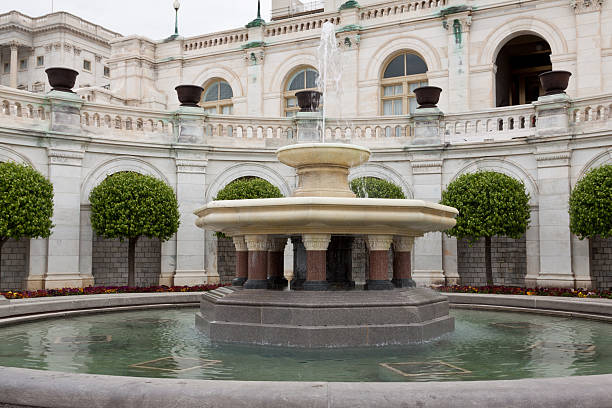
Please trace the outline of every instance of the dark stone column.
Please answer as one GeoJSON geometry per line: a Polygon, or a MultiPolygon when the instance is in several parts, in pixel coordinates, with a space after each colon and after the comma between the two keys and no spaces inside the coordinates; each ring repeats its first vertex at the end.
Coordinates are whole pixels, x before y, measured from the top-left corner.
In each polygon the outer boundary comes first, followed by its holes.
{"type": "Polygon", "coordinates": [[[302,240],[306,250],[307,262],[307,276],[303,286],[304,290],[317,291],[324,291],[328,289],[328,283],[326,279],[326,253],[330,240],[330,235],[324,234],[304,234],[302,240]]]}
{"type": "Polygon", "coordinates": [[[369,251],[369,273],[365,288],[367,290],[391,290],[395,287],[388,278],[388,252],[393,239],[393,237],[389,235],[368,235],[367,239],[369,251]]]}
{"type": "Polygon", "coordinates": [[[284,277],[284,251],[287,240],[286,238],[274,238],[269,241],[268,254],[267,276],[269,289],[281,289],[287,286],[288,282],[284,277]]]}
{"type": "Polygon", "coordinates": [[[393,269],[393,278],[392,282],[394,286],[399,288],[412,287],[417,287],[414,281],[411,277],[411,254],[414,242],[414,237],[402,237],[396,236],[393,241],[394,254],[393,269]]]}
{"type": "Polygon", "coordinates": [[[266,235],[246,235],[245,239],[248,251],[248,279],[243,287],[246,289],[267,289],[268,287],[267,275],[268,245],[268,240],[266,235]]]}
{"type": "Polygon", "coordinates": [[[327,280],[331,288],[336,289],[351,289],[355,287],[355,283],[352,277],[352,248],[354,239],[350,236],[332,236],[327,251],[326,259],[327,269],[327,280]]]}
{"type": "Polygon", "coordinates": [[[247,248],[246,243],[243,236],[232,237],[236,250],[236,275],[232,282],[232,286],[237,286],[242,287],[247,280],[248,276],[248,252],[247,248]]]}
{"type": "Polygon", "coordinates": [[[293,276],[290,286],[291,290],[299,290],[303,289],[303,285],[306,279],[306,269],[307,265],[306,256],[306,251],[304,246],[302,240],[301,236],[291,237],[293,248],[293,252],[294,256],[293,261],[293,276]]]}

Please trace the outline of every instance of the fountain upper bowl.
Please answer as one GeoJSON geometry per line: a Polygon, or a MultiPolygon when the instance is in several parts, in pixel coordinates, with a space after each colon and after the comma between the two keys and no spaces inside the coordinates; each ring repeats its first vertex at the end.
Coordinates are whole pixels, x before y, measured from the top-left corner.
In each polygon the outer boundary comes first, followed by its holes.
{"type": "Polygon", "coordinates": [[[305,166],[320,165],[327,165],[345,167],[349,168],[358,166],[368,161],[371,153],[369,149],[359,146],[349,144],[335,143],[305,143],[286,146],[278,149],[276,153],[279,161],[291,167],[297,168],[305,166]]]}

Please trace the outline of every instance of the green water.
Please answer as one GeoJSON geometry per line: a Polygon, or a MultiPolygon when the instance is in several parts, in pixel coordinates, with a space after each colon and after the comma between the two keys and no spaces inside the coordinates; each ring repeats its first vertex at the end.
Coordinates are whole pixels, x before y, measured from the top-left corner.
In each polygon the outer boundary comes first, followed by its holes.
{"type": "Polygon", "coordinates": [[[233,380],[326,381],[430,381],[487,380],[603,374],[612,373],[612,325],[594,321],[512,313],[457,310],[451,311],[456,320],[456,331],[429,343],[405,347],[366,349],[348,349],[304,350],[270,347],[214,345],[194,327],[195,308],[112,313],[42,321],[0,328],[0,365],[67,372],[147,377],[233,380]]]}

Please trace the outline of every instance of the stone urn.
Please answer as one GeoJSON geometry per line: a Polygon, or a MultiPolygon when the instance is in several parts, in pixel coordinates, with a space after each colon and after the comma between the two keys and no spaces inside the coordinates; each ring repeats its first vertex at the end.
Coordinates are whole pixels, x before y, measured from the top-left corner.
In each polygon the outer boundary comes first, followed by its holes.
{"type": "Polygon", "coordinates": [[[426,108],[436,108],[439,100],[442,89],[438,87],[432,86],[425,86],[414,89],[414,91],[418,105],[419,105],[417,109],[426,108]]]}
{"type": "Polygon", "coordinates": [[[48,78],[49,83],[54,91],[57,91],[73,93],[72,89],[75,85],[76,77],[80,74],[74,70],[69,68],[57,67],[53,67],[45,70],[48,78]]]}
{"type": "Polygon", "coordinates": [[[201,86],[193,85],[180,85],[175,88],[178,98],[182,106],[195,107],[199,107],[198,103],[200,102],[202,94],[204,90],[201,86]]]}
{"type": "Polygon", "coordinates": [[[544,89],[545,95],[551,95],[560,94],[564,93],[567,88],[570,76],[572,75],[570,71],[556,70],[545,72],[539,75],[540,82],[543,89],[544,89]]]}
{"type": "Polygon", "coordinates": [[[299,107],[300,107],[300,112],[316,112],[318,109],[322,93],[318,91],[307,90],[305,91],[300,91],[295,94],[297,98],[299,107]]]}

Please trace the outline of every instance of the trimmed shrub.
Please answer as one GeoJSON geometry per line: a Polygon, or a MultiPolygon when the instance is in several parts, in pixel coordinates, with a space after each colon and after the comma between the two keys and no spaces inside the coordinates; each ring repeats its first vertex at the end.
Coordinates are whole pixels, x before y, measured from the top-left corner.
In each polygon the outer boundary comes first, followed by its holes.
{"type": "Polygon", "coordinates": [[[231,200],[248,199],[271,198],[281,198],[283,196],[278,188],[262,178],[252,177],[254,178],[241,178],[233,181],[220,190],[214,200],[231,200]]]}
{"type": "Polygon", "coordinates": [[[386,180],[373,177],[363,177],[361,178],[357,178],[351,181],[350,186],[351,190],[360,198],[377,198],[400,199],[406,199],[405,195],[400,187],[386,180]]]}
{"type": "Polygon", "coordinates": [[[580,239],[599,237],[604,238],[608,238],[612,237],[612,165],[607,165],[592,170],[582,179],[578,182],[570,195],[569,203],[570,225],[570,231],[580,239]]]}

